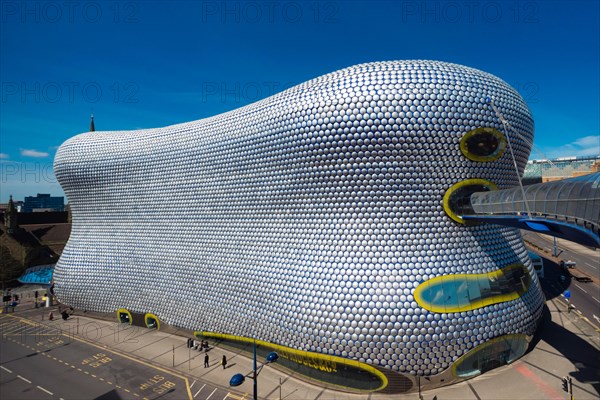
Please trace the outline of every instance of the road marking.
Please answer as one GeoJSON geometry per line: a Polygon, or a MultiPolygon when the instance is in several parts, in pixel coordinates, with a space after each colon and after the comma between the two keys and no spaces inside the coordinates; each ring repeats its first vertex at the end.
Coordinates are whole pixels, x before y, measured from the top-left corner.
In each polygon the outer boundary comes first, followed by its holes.
{"type": "Polygon", "coordinates": [[[8,372],[8,373],[12,373],[13,372],[9,369],[3,366],[0,366],[0,368],[8,372]]]}
{"type": "Polygon", "coordinates": [[[217,391],[217,388],[215,388],[211,394],[205,399],[208,400],[209,400],[212,395],[217,391]]]}
{"type": "Polygon", "coordinates": [[[6,335],[16,333],[14,334],[18,334],[20,329],[22,329],[22,326],[18,326],[20,325],[16,326],[12,326],[7,330],[4,332],[2,332],[6,335]]]}
{"type": "Polygon", "coordinates": [[[588,292],[580,286],[576,284],[574,285],[576,286],[581,290],[587,294],[588,292]]]}
{"type": "Polygon", "coordinates": [[[596,299],[593,295],[592,297],[596,302],[600,303],[600,300],[596,299]]]}
{"type": "MultiPolygon", "coordinates": [[[[54,357],[51,357],[67,366],[69,366],[94,377],[110,385],[114,385],[120,388],[120,386],[116,385],[112,382],[104,379],[81,369],[75,366],[54,357]]],[[[15,340],[11,338],[7,338],[11,341],[42,354],[50,358],[49,355],[38,350],[21,342],[15,340]]],[[[42,387],[38,386],[39,389],[53,396],[53,393],[42,387]]],[[[32,382],[22,376],[18,375],[19,378],[28,383],[32,385],[32,382]]],[[[5,367],[0,365],[0,367],[12,373],[13,372],[5,367]]],[[[139,397],[139,395],[134,392],[135,397],[139,397]]],[[[124,389],[128,392],[131,392],[127,389],[124,389]]]]}
{"type": "MultiPolygon", "coordinates": [[[[19,321],[25,323],[32,326],[37,326],[37,323],[31,322],[23,319],[23,320],[19,321]]],[[[21,319],[21,317],[17,317],[9,316],[13,318],[17,318],[21,319]]]]}
{"type": "Polygon", "coordinates": [[[195,398],[201,391],[206,385],[205,383],[194,395],[193,397],[195,398]]]}
{"type": "MultiPolygon", "coordinates": [[[[182,375],[177,374],[177,372],[151,364],[148,362],[125,354],[119,353],[115,350],[100,345],[88,340],[81,338],[59,331],[56,334],[56,336],[63,336],[68,338],[102,350],[110,352],[120,357],[125,358],[153,369],[158,370],[180,379],[185,383],[188,396],[190,400],[193,398],[190,388],[188,378],[182,375]]],[[[21,322],[29,325],[47,328],[49,327],[43,323],[40,323],[27,320],[23,317],[10,315],[4,317],[13,319],[16,323],[21,322]]],[[[140,395],[134,392],[132,392],[136,397],[140,397],[140,395]]],[[[69,363],[64,362],[65,365],[69,366],[69,363]]],[[[72,364],[70,368],[76,368],[72,364]]]]}
{"type": "Polygon", "coordinates": [[[195,379],[194,381],[190,386],[190,390],[192,388],[197,381],[195,379]]]}
{"type": "Polygon", "coordinates": [[[589,263],[585,263],[586,265],[591,267],[595,269],[598,269],[598,267],[590,264],[589,263]]]}
{"type": "Polygon", "coordinates": [[[223,400],[225,400],[231,398],[238,400],[245,400],[245,398],[246,394],[245,394],[242,396],[241,397],[233,394],[230,392],[228,392],[226,396],[225,396],[223,400]]]}
{"type": "Polygon", "coordinates": [[[37,388],[43,391],[52,396],[53,396],[53,393],[44,388],[40,386],[37,386],[37,388]]]}
{"type": "Polygon", "coordinates": [[[540,389],[545,392],[548,398],[557,399],[561,399],[562,397],[561,393],[557,391],[550,385],[546,381],[539,377],[524,364],[522,363],[515,363],[514,369],[521,373],[525,378],[527,378],[540,389]]]}

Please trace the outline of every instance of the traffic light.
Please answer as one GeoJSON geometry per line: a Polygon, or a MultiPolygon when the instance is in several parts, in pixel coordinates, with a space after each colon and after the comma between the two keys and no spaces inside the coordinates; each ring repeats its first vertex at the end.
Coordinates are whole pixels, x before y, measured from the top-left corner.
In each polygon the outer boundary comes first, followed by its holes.
{"type": "Polygon", "coordinates": [[[568,393],[569,392],[569,388],[568,381],[567,377],[562,377],[562,387],[564,391],[568,393]]]}

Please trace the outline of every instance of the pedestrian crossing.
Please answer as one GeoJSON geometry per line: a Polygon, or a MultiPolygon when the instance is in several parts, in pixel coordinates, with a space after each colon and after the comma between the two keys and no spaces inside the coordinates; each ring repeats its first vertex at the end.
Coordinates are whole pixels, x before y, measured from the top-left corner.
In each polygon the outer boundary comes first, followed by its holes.
{"type": "Polygon", "coordinates": [[[51,343],[52,342],[51,338],[59,338],[67,334],[67,337],[70,332],[64,330],[60,327],[50,326],[43,323],[35,323],[24,319],[6,315],[2,315],[0,318],[0,336],[4,338],[13,337],[18,337],[32,339],[43,337],[51,343]]]}
{"type": "MultiPolygon", "coordinates": [[[[67,344],[73,340],[75,331],[68,326],[66,328],[63,324],[56,326],[50,321],[33,321],[16,316],[0,314],[0,339],[4,342],[15,342],[28,347],[34,348],[43,353],[51,349],[67,344]]],[[[247,400],[253,396],[246,393],[241,394],[230,392],[223,388],[214,386],[210,383],[194,380],[191,384],[189,394],[193,400],[247,400]]]]}
{"type": "Polygon", "coordinates": [[[221,399],[224,400],[248,400],[248,393],[244,393],[243,395],[239,395],[229,392],[225,392],[224,390],[207,386],[207,384],[198,382],[196,379],[190,385],[191,394],[194,399],[215,400],[221,399]],[[223,393],[225,393],[223,398],[223,393]]]}

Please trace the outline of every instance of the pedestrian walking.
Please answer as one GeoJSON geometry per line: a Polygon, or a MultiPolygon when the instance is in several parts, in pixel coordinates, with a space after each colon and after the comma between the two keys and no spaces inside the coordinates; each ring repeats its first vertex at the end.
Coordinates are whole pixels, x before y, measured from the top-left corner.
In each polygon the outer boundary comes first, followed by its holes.
{"type": "Polygon", "coordinates": [[[222,359],[222,363],[223,369],[226,369],[227,361],[226,355],[223,355],[222,359]]]}
{"type": "Polygon", "coordinates": [[[205,354],[204,363],[204,367],[207,368],[209,367],[209,357],[208,353],[205,354]]]}

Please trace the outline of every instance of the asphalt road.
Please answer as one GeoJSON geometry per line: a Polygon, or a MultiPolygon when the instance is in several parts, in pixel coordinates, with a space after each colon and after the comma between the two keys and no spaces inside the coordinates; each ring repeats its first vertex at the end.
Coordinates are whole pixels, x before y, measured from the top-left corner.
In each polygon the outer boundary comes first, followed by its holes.
{"type": "Polygon", "coordinates": [[[59,333],[45,326],[6,316],[0,316],[0,396],[3,400],[32,399],[95,399],[100,400],[117,399],[187,399],[191,397],[187,379],[164,370],[81,341],[64,333],[59,333]]]}
{"type": "MultiPolygon", "coordinates": [[[[213,368],[203,369],[201,360],[194,357],[190,363],[195,367],[190,370],[189,350],[185,347],[185,337],[134,327],[105,320],[78,316],[71,323],[60,320],[51,322],[39,318],[49,311],[23,307],[13,314],[0,314],[0,400],[25,399],[99,399],[145,399],[244,400],[251,398],[251,393],[231,393],[226,385],[232,372],[248,372],[251,360],[236,358],[239,354],[229,354],[227,358],[238,368],[223,372],[217,360],[213,368]],[[171,351],[176,355],[177,365],[171,370],[171,351]],[[72,335],[76,326],[78,332],[88,332],[80,337],[72,335]],[[185,376],[195,376],[186,382],[185,376]]],[[[549,301],[544,329],[540,329],[540,341],[533,350],[513,365],[503,367],[463,384],[433,389],[425,393],[425,398],[462,399],[562,399],[561,376],[573,376],[576,399],[597,398],[598,388],[597,372],[598,368],[597,347],[592,346],[588,334],[577,327],[580,323],[590,332],[590,327],[580,319],[557,308],[557,301],[549,301]]],[[[283,399],[342,399],[346,398],[365,399],[371,395],[353,395],[324,389],[306,382],[297,381],[268,367],[261,375],[262,398],[277,398],[283,382],[283,399]]],[[[414,399],[418,394],[381,396],[387,399],[414,399]]],[[[252,383],[248,381],[243,389],[251,391],[252,383]]],[[[554,291],[554,296],[560,296],[562,287],[554,291]]],[[[556,274],[552,282],[560,280],[556,274]]],[[[225,351],[219,348],[218,355],[225,351]]]]}
{"type": "MultiPolygon", "coordinates": [[[[576,268],[588,275],[593,277],[600,278],[600,249],[592,249],[561,239],[557,239],[557,250],[558,258],[565,260],[571,260],[576,262],[576,268]]],[[[545,235],[538,234],[531,232],[522,231],[523,237],[527,240],[547,250],[553,255],[554,247],[553,237],[545,235]]]]}
{"type": "MultiPolygon", "coordinates": [[[[581,314],[600,329],[600,287],[594,282],[579,282],[571,278],[554,262],[546,258],[544,264],[545,272],[544,285],[549,297],[561,296],[565,302],[564,294],[565,290],[569,290],[571,296],[569,300],[581,314]]],[[[569,243],[559,239],[557,247],[560,259],[576,261],[576,268],[593,277],[599,277],[598,269],[600,262],[597,258],[600,254],[598,250],[591,250],[582,246],[569,243]]],[[[525,239],[553,253],[553,238],[528,232],[523,235],[525,239]]]]}

